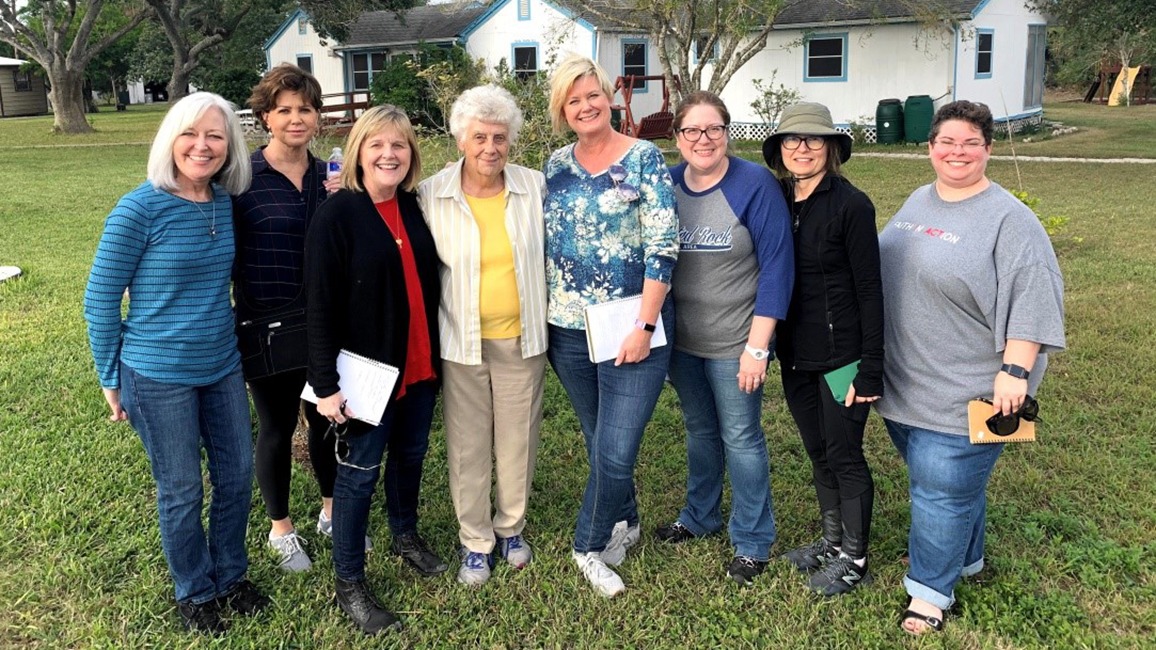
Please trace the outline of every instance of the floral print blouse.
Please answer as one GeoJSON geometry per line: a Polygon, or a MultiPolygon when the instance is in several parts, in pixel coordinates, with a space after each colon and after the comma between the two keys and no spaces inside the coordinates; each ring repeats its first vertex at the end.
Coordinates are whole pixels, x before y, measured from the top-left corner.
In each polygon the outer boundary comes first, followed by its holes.
{"type": "Polygon", "coordinates": [[[636,141],[617,162],[598,174],[589,174],[575,159],[573,143],[555,151],[545,165],[547,193],[545,202],[546,276],[548,288],[548,323],[571,329],[585,329],[584,312],[586,306],[640,294],[645,278],[669,284],[678,254],[678,226],[672,182],[665,160],[657,147],[648,141],[636,141]]]}

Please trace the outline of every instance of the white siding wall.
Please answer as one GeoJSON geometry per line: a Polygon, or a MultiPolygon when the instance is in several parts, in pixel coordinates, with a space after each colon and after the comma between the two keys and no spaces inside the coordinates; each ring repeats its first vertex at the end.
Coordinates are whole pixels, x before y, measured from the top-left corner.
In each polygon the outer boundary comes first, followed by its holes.
{"type": "Polygon", "coordinates": [[[1044,17],[1024,7],[1022,0],[991,0],[973,21],[961,30],[959,37],[959,50],[956,83],[956,98],[982,102],[988,105],[996,117],[1024,115],[1037,109],[1024,107],[1025,66],[1027,55],[1028,25],[1046,23],[1044,17]],[[993,63],[991,78],[976,79],[976,29],[990,29],[993,33],[993,63]]]}
{"type": "Polygon", "coordinates": [[[538,45],[538,69],[547,70],[547,63],[551,58],[560,59],[568,52],[573,51],[591,57],[594,51],[594,35],[590,30],[544,3],[531,0],[529,20],[518,20],[518,0],[507,3],[469,36],[467,50],[472,57],[485,60],[490,71],[504,58],[509,68],[513,68],[513,46],[538,45]]]}
{"type": "MultiPolygon", "coordinates": [[[[623,43],[645,41],[647,46],[646,71],[648,75],[661,75],[663,71],[658,55],[649,38],[642,34],[618,34],[602,33],[599,43],[597,61],[605,69],[612,83],[623,73],[623,43]]],[[[635,89],[632,97],[631,110],[636,121],[660,109],[662,101],[662,82],[651,81],[646,83],[646,88],[635,89]]],[[[621,103],[622,99],[621,94],[616,94],[611,103],[621,103]]]]}
{"type": "Polygon", "coordinates": [[[307,25],[306,34],[299,34],[297,21],[295,19],[267,50],[267,63],[270,68],[284,62],[296,64],[299,54],[312,54],[313,73],[320,83],[323,94],[341,93],[346,91],[343,68],[343,59],[335,54],[329,46],[322,46],[320,39],[311,23],[307,25]]]}

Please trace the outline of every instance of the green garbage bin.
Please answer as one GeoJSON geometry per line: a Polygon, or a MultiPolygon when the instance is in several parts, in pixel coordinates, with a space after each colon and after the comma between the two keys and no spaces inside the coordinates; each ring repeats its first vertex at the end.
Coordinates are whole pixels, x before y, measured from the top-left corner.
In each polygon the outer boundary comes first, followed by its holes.
{"type": "Polygon", "coordinates": [[[878,104],[876,112],[876,142],[882,144],[892,144],[904,142],[904,120],[902,102],[898,99],[882,99],[878,104]]]}
{"type": "Polygon", "coordinates": [[[934,104],[932,98],[928,95],[916,95],[907,97],[904,107],[904,129],[906,142],[921,143],[928,141],[931,124],[934,114],[934,104]]]}

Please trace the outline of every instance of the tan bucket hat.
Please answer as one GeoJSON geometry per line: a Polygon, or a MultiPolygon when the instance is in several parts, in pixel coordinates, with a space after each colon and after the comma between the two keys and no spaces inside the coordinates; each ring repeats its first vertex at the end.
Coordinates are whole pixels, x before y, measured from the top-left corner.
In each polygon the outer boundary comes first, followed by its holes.
{"type": "Polygon", "coordinates": [[[786,135],[810,135],[823,136],[835,140],[838,146],[840,163],[846,163],[851,154],[853,140],[850,135],[837,131],[834,127],[829,109],[822,104],[811,102],[801,102],[785,109],[781,116],[776,132],[763,142],[763,153],[766,163],[773,168],[780,155],[780,139],[786,135]]]}

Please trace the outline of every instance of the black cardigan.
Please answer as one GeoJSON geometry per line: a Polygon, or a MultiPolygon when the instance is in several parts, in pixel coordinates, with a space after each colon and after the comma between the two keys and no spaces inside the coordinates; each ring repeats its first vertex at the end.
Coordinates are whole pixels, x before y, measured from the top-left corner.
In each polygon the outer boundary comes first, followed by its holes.
{"type": "MultiPolygon", "coordinates": [[[[306,237],[304,271],[307,300],[307,323],[309,354],[307,378],[318,397],[327,397],[339,391],[336,357],[342,349],[395,366],[401,372],[394,390],[395,397],[404,376],[408,343],[409,309],[400,251],[368,194],[343,190],[329,197],[315,213],[306,237]]],[[[433,367],[440,371],[440,354],[437,324],[440,287],[436,247],[424,219],[415,194],[399,190],[397,196],[402,220],[415,256],[426,311],[433,367]]]]}
{"type": "Polygon", "coordinates": [[[857,395],[883,396],[883,306],[878,239],[875,222],[875,209],[869,198],[844,178],[827,174],[803,205],[792,203],[793,185],[784,180],[784,192],[798,220],[794,235],[796,271],[792,300],[787,317],[778,332],[777,352],[781,362],[799,370],[826,372],[857,360],[861,361],[854,385],[857,395]]]}

